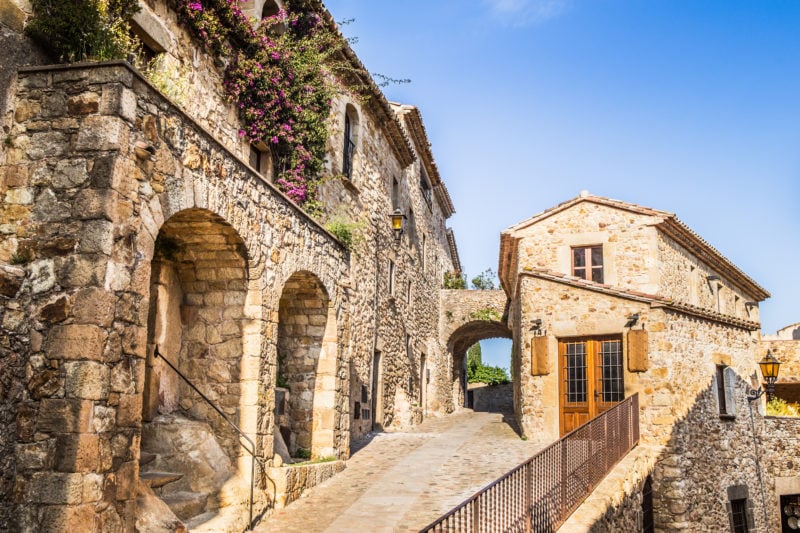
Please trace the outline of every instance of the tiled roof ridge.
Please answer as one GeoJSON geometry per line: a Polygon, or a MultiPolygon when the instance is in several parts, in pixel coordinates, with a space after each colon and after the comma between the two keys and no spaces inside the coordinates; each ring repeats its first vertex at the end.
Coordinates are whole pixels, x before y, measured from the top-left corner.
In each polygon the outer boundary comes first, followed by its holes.
{"type": "Polygon", "coordinates": [[[760,329],[760,323],[713,311],[658,295],[635,291],[598,283],[547,269],[536,269],[526,269],[519,274],[520,278],[525,276],[538,278],[610,295],[642,302],[698,317],[739,327],[753,331],[760,329]]]}

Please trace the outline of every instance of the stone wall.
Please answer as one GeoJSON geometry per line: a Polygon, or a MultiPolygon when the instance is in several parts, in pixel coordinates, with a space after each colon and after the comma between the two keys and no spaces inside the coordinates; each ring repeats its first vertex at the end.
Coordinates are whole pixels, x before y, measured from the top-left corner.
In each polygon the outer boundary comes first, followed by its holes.
{"type": "MultiPolygon", "coordinates": [[[[336,218],[354,224],[354,247],[349,251],[270,185],[270,174],[246,165],[249,146],[239,141],[236,111],[223,95],[221,67],[181,27],[166,1],[148,0],[134,22],[163,48],[157,88],[123,63],[15,70],[27,61],[44,62],[42,57],[27,53],[0,65],[10,82],[2,108],[4,133],[10,141],[0,156],[3,200],[0,204],[0,292],[3,296],[2,386],[8,391],[1,413],[11,434],[0,437],[2,464],[0,527],[17,522],[21,529],[54,529],[97,512],[96,529],[132,523],[141,425],[158,413],[180,411],[212,424],[241,476],[250,469],[236,438],[195,393],[186,387],[154,352],[156,346],[253,438],[264,458],[272,458],[279,336],[290,329],[311,340],[318,357],[313,397],[312,454],[347,458],[350,442],[378,426],[402,427],[448,408],[451,392],[442,393],[441,378],[451,361],[439,341],[439,293],[443,272],[454,269],[444,225],[453,210],[439,196],[427,200],[419,184],[423,165],[433,165],[426,139],[408,141],[406,118],[396,116],[379,91],[365,101],[344,82],[333,106],[325,182],[320,188],[324,221],[336,218]],[[341,178],[344,110],[357,113],[357,143],[352,179],[341,178]],[[307,300],[283,289],[297,272],[312,275],[324,296],[320,314],[310,312],[307,300]],[[400,242],[394,241],[387,217],[398,206],[413,220],[400,242]],[[310,324],[281,319],[281,296],[294,295],[310,324]],[[102,495],[87,485],[79,499],[70,492],[81,483],[100,483],[102,495]],[[373,372],[375,352],[381,354],[380,376],[373,372]],[[302,328],[323,328],[322,334],[302,335],[302,328]],[[56,446],[72,456],[55,460],[56,446]],[[377,401],[380,421],[370,407],[377,401]]],[[[18,30],[2,27],[2,43],[16,49],[33,50],[18,30]]]]}
{"type": "MultiPolygon", "coordinates": [[[[240,360],[235,387],[226,392],[209,381],[206,393],[224,403],[230,397],[228,413],[257,439],[266,456],[271,458],[273,387],[277,362],[274,340],[278,329],[278,288],[296,271],[314,271],[331,297],[338,339],[344,326],[346,296],[338,282],[349,278],[347,255],[337,242],[123,64],[29,70],[20,73],[12,147],[8,149],[6,172],[20,177],[2,207],[17,254],[24,251],[23,282],[4,304],[3,326],[9,342],[2,359],[17,362],[17,400],[7,404],[17,417],[10,425],[17,451],[16,479],[7,485],[3,505],[28,503],[17,512],[21,529],[51,529],[58,519],[70,523],[83,513],[100,513],[96,527],[132,523],[145,375],[145,358],[149,356],[147,328],[152,258],[156,255],[156,240],[163,224],[190,211],[218,219],[236,235],[239,257],[246,259],[246,277],[219,278],[235,265],[214,265],[213,278],[204,279],[201,262],[214,257],[195,257],[194,280],[185,279],[184,304],[194,302],[192,294],[203,294],[197,310],[182,306],[184,349],[227,350],[226,343],[239,343],[230,354],[240,360]],[[194,315],[224,328],[223,315],[237,324],[228,333],[190,325],[194,315]],[[150,143],[156,152],[152,159],[137,158],[133,145],[138,141],[150,143]],[[203,282],[213,286],[217,293],[199,290],[203,282]],[[238,289],[229,284],[238,278],[238,289]],[[238,339],[223,340],[230,333],[238,339]]],[[[337,358],[340,380],[336,410],[341,418],[347,411],[348,356],[345,345],[337,358]]],[[[346,424],[337,424],[336,453],[346,456],[349,437],[346,424]]],[[[214,379],[213,367],[200,366],[195,370],[214,379]]],[[[198,417],[211,416],[184,405],[198,417]]],[[[229,245],[223,234],[220,251],[229,245]]]]}

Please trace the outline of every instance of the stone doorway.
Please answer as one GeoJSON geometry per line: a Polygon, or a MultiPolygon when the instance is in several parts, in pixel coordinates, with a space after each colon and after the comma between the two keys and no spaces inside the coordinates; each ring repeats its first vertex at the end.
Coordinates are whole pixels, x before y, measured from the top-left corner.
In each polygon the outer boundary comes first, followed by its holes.
{"type": "Polygon", "coordinates": [[[384,415],[382,367],[382,353],[376,350],[373,357],[372,374],[372,401],[373,423],[373,431],[382,431],[383,427],[384,415]]]}
{"type": "Polygon", "coordinates": [[[469,348],[479,341],[494,338],[501,338],[512,339],[512,334],[507,325],[501,322],[489,321],[470,321],[456,329],[451,335],[448,344],[448,350],[452,358],[452,395],[453,403],[456,408],[466,407],[468,402],[466,365],[467,361],[467,352],[469,348]]]}
{"type": "Polygon", "coordinates": [[[337,337],[335,313],[327,292],[319,279],[312,273],[303,271],[293,274],[285,284],[279,303],[278,352],[278,369],[276,386],[285,390],[284,410],[281,416],[276,417],[278,427],[274,437],[282,439],[291,457],[299,459],[314,459],[335,455],[334,438],[336,419],[337,357],[337,337]]]}
{"type": "Polygon", "coordinates": [[[257,398],[242,398],[242,390],[256,390],[247,383],[258,384],[254,372],[244,381],[242,367],[246,355],[259,357],[258,346],[245,346],[244,338],[259,323],[247,316],[245,304],[248,296],[248,266],[245,245],[235,230],[220,217],[202,209],[189,209],[176,214],[163,224],[157,237],[151,268],[150,299],[148,322],[148,351],[142,409],[143,421],[141,448],[140,484],[143,494],[139,502],[143,508],[157,495],[185,523],[196,525],[216,515],[222,504],[219,495],[221,488],[239,472],[249,472],[249,457],[243,458],[238,435],[216,411],[165,363],[165,358],[241,428],[245,419],[252,421],[252,427],[242,428],[254,435],[257,398]],[[156,346],[162,357],[155,357],[156,346]]]}

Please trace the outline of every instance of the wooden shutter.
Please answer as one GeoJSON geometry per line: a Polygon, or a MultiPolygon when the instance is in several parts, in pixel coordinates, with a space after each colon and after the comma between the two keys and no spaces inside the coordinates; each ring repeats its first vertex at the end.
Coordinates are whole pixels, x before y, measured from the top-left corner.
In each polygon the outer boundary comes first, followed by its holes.
{"type": "Polygon", "coordinates": [[[550,370],[548,362],[548,336],[536,336],[531,338],[531,374],[534,376],[540,376],[549,374],[550,370]]]}
{"type": "Polygon", "coordinates": [[[643,372],[647,371],[649,367],[648,346],[648,332],[644,330],[630,330],[627,335],[628,369],[631,372],[643,372]]]}

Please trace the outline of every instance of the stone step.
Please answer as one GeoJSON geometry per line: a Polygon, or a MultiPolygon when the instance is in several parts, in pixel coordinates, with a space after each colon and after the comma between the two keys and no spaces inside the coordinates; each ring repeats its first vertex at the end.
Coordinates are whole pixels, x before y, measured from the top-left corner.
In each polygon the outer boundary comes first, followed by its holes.
{"type": "Polygon", "coordinates": [[[209,495],[205,493],[199,493],[184,491],[180,491],[160,496],[161,498],[180,519],[186,521],[200,514],[205,512],[209,495]]]}
{"type": "Polygon", "coordinates": [[[140,467],[150,463],[151,462],[156,459],[157,455],[157,454],[142,451],[141,453],[140,451],[140,456],[139,463],[140,467]]]}
{"type": "Polygon", "coordinates": [[[186,526],[190,531],[195,529],[217,516],[218,512],[214,511],[209,511],[195,516],[186,522],[186,526]]]}
{"type": "Polygon", "coordinates": [[[185,476],[180,473],[154,471],[152,472],[140,472],[139,478],[148,486],[154,489],[162,487],[167,484],[178,480],[185,476]]]}

